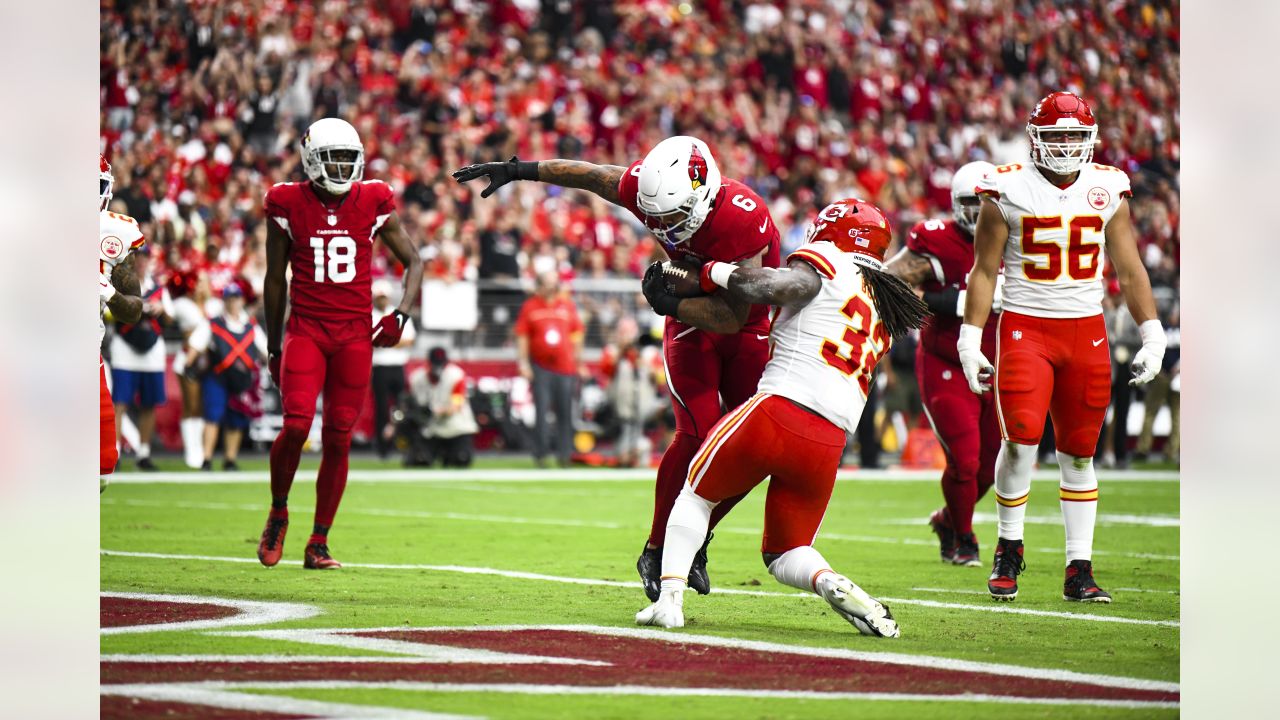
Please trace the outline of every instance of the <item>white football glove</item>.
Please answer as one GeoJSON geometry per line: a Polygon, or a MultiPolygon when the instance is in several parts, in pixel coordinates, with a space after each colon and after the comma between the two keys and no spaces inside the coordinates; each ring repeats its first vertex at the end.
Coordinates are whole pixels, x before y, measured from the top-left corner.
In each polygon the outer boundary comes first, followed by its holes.
{"type": "Polygon", "coordinates": [[[103,303],[109,301],[117,292],[112,283],[111,279],[107,273],[100,273],[100,299],[103,303]]]}
{"type": "Polygon", "coordinates": [[[1131,365],[1132,378],[1129,383],[1132,386],[1144,385],[1152,381],[1160,371],[1166,347],[1166,335],[1158,319],[1153,319],[1144,322],[1138,327],[1143,341],[1142,347],[1137,352],[1131,365]]]}
{"type": "Polygon", "coordinates": [[[991,389],[991,379],[994,374],[994,368],[990,361],[983,355],[981,349],[983,329],[969,324],[962,324],[960,330],[957,346],[957,350],[966,380],[972,392],[979,395],[991,389]]]}

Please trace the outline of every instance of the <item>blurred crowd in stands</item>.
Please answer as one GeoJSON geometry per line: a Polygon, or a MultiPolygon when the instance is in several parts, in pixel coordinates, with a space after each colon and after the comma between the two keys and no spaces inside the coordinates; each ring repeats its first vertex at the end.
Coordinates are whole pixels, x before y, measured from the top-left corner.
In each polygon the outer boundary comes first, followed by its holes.
{"type": "MultiPolygon", "coordinates": [[[[303,179],[296,146],[308,123],[323,116],[342,116],[354,124],[365,142],[368,178],[384,179],[397,190],[404,227],[420,243],[429,278],[499,280],[555,271],[564,279],[636,278],[661,251],[639,223],[589,193],[516,182],[490,201],[448,177],[460,165],[493,159],[567,157],[627,166],[665,136],[690,133],[708,141],[724,174],[744,181],[766,198],[784,239],[784,253],[799,245],[808,217],[834,197],[861,196],[888,212],[899,240],[919,218],[948,215],[950,173],[962,163],[981,158],[998,164],[1026,160],[1025,120],[1036,100],[1053,89],[1074,89],[1090,101],[1102,129],[1096,159],[1130,173],[1140,246],[1168,324],[1177,314],[1179,263],[1179,33],[1177,0],[748,0],[572,2],[561,0],[103,0],[101,16],[102,146],[116,173],[115,209],[138,218],[151,244],[154,270],[162,283],[174,277],[211,299],[238,278],[252,304],[265,272],[262,196],[271,183],[303,179]]],[[[632,314],[649,326],[643,299],[582,303],[589,346],[600,346],[618,319],[632,314]]],[[[394,275],[400,268],[383,254],[375,262],[375,277],[394,275]]]]}

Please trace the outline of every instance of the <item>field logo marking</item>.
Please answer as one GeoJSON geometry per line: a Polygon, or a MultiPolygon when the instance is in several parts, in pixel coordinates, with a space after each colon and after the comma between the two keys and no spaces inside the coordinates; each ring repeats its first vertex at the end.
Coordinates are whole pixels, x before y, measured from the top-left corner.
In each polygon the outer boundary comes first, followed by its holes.
{"type": "Polygon", "coordinates": [[[269,624],[312,617],[321,613],[318,607],[297,603],[269,602],[198,596],[104,591],[100,593],[100,633],[104,635],[142,632],[206,630],[236,626],[269,624]],[[187,618],[175,621],[173,617],[187,618]]]}

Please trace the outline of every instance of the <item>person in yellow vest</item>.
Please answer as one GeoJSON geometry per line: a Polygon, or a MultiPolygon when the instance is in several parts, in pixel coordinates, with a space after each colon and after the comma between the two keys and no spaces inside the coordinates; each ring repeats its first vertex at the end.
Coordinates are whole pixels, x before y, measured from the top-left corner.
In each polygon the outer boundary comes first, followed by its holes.
{"type": "Polygon", "coordinates": [[[251,411],[245,395],[251,396],[258,383],[260,362],[267,357],[266,335],[258,329],[252,317],[245,309],[245,299],[240,285],[232,281],[223,291],[224,312],[193,331],[188,341],[189,352],[196,356],[203,354],[203,361],[193,363],[197,367],[203,365],[202,390],[204,420],[204,458],[201,470],[212,471],[212,460],[220,429],[223,435],[224,447],[223,470],[238,470],[236,461],[245,430],[249,428],[251,411]]]}

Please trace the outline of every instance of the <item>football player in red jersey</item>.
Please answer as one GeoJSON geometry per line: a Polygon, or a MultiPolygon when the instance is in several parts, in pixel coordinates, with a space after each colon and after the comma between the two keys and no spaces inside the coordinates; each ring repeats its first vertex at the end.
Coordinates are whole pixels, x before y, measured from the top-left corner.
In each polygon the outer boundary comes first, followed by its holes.
{"type": "MultiPolygon", "coordinates": [[[[967,277],[974,258],[973,237],[979,206],[976,186],[985,174],[995,169],[990,163],[979,161],[966,164],[954,174],[951,185],[952,219],[921,221],[911,229],[904,248],[886,264],[886,270],[921,290],[933,316],[922,330],[916,353],[916,368],[924,410],[947,457],[941,484],[946,505],[932,514],[929,521],[940,542],[942,560],[959,566],[980,566],[978,543],[971,524],[974,508],[994,482],[994,468],[1001,441],[992,395],[977,396],[969,390],[955,347],[962,319],[967,277]]],[[[997,284],[992,318],[985,324],[984,351],[994,355],[996,322],[999,310],[1000,290],[997,284]]]]}
{"type": "MultiPolygon", "coordinates": [[[[463,167],[452,175],[461,183],[484,177],[490,182],[480,195],[487,198],[503,185],[514,180],[533,180],[589,191],[630,211],[655,234],[670,258],[701,265],[714,260],[744,267],[779,267],[779,233],[764,201],[744,183],[722,177],[707,144],[695,137],[677,136],[661,141],[644,158],[626,167],[565,160],[490,162],[463,167]]],[[[661,553],[668,516],[684,482],[690,462],[709,432],[727,408],[735,408],[754,394],[768,358],[769,309],[724,293],[681,299],[653,291],[662,282],[655,263],[646,276],[646,293],[657,312],[667,317],[664,335],[664,362],[677,422],[673,443],[664,454],[658,471],[651,531],[637,565],[647,596],[655,601],[660,593],[661,553]]],[[[689,585],[703,595],[710,591],[704,544],[690,570],[689,585]]],[[[740,496],[720,502],[711,519],[711,527],[738,502],[740,496]]]]}
{"type": "Polygon", "coordinates": [[[380,181],[363,181],[364,150],[356,130],[342,119],[326,118],[311,124],[299,147],[308,181],[276,184],[266,194],[265,211],[268,218],[267,269],[264,287],[270,374],[280,389],[284,423],[270,453],[272,506],[258,548],[259,560],[270,567],[281,559],[288,522],[287,497],[314,417],[317,396],[323,391],[322,458],[318,474],[314,528],[304,552],[304,568],[325,569],[341,567],[329,554],[326,539],[346,485],[352,428],[359,415],[371,376],[372,348],[396,345],[422,282],[422,263],[398,220],[392,188],[380,181]],[[403,296],[398,308],[371,328],[372,297],[370,267],[374,237],[380,238],[405,267],[403,296]],[[291,311],[285,326],[286,290],[291,311]],[[292,283],[286,282],[285,267],[292,268],[292,283]]]}

